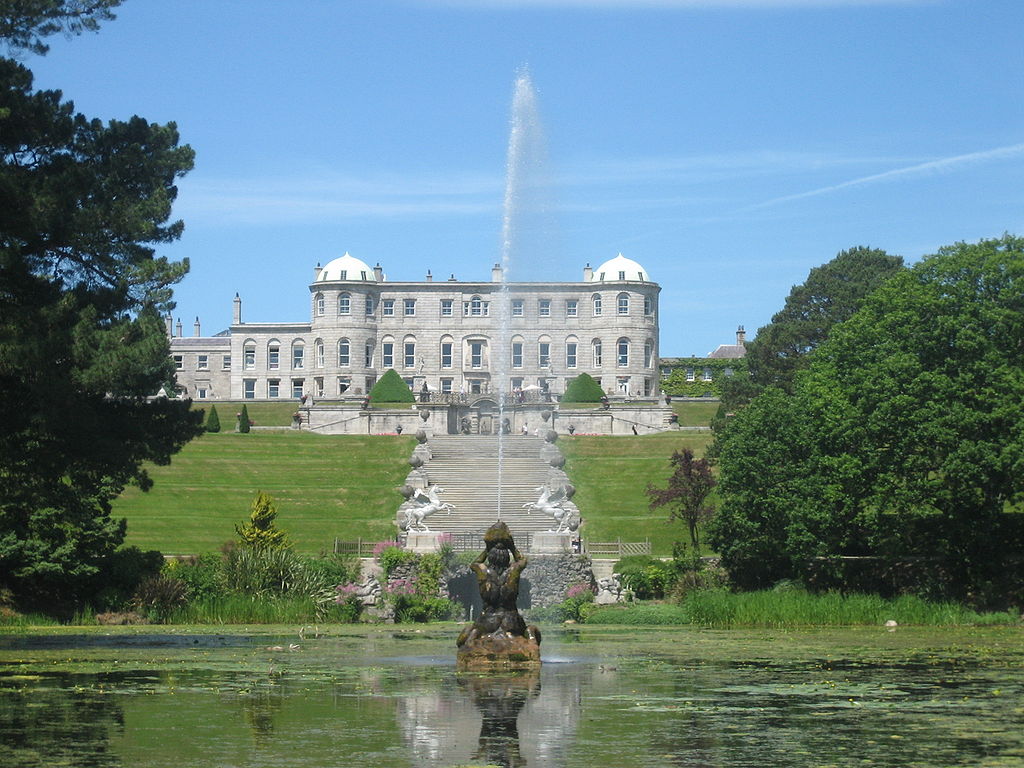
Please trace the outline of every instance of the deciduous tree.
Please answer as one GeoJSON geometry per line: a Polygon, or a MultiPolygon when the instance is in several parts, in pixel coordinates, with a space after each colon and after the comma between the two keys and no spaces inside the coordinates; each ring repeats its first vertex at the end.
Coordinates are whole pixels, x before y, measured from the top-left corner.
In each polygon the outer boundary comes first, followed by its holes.
{"type": "Polygon", "coordinates": [[[673,471],[666,488],[659,488],[649,483],[645,492],[651,498],[650,506],[652,510],[665,506],[669,507],[669,522],[679,519],[683,521],[687,526],[694,553],[699,556],[700,549],[699,534],[701,524],[710,519],[714,512],[714,508],[707,504],[707,499],[716,483],[707,459],[697,459],[691,449],[685,447],[683,450],[674,452],[670,460],[673,471]]]}

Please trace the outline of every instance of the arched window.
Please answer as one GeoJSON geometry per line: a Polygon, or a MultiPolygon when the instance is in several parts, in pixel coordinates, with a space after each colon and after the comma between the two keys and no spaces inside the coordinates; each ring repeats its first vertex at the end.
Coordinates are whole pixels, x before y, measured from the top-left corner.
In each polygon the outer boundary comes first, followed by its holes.
{"type": "Polygon", "coordinates": [[[315,315],[319,316],[323,316],[325,313],[325,299],[323,293],[317,293],[314,298],[315,315]]]}
{"type": "Polygon", "coordinates": [[[600,293],[596,293],[592,295],[592,300],[593,316],[602,316],[602,298],[600,293]]]}
{"type": "Polygon", "coordinates": [[[538,366],[541,368],[550,368],[550,353],[551,347],[550,338],[546,336],[541,336],[538,341],[538,366]]]}
{"type": "Polygon", "coordinates": [[[300,369],[304,368],[304,342],[301,340],[294,340],[292,346],[292,369],[300,369]]]}
{"type": "Polygon", "coordinates": [[[364,346],[364,364],[366,368],[373,368],[374,358],[375,343],[373,339],[368,339],[364,346]]]}
{"type": "Polygon", "coordinates": [[[268,370],[276,370],[280,368],[280,342],[275,339],[268,341],[267,350],[267,354],[268,370]]]}
{"type": "Polygon", "coordinates": [[[350,343],[348,338],[341,338],[338,343],[338,365],[341,367],[348,367],[350,364],[350,343]]]}
{"type": "Polygon", "coordinates": [[[620,367],[629,367],[629,354],[630,342],[628,338],[623,337],[617,340],[617,365],[620,367]]]}
{"type": "Polygon", "coordinates": [[[653,297],[649,295],[644,295],[644,302],[643,306],[645,315],[649,315],[653,314],[653,297]]]}
{"type": "Polygon", "coordinates": [[[445,335],[440,341],[440,360],[442,369],[449,369],[453,368],[453,359],[454,341],[453,337],[445,335]]]}
{"type": "Polygon", "coordinates": [[[648,339],[644,345],[644,365],[647,369],[653,367],[653,352],[654,346],[652,340],[648,339]]]}
{"type": "Polygon", "coordinates": [[[512,368],[516,369],[520,369],[524,367],[524,362],[523,358],[524,352],[524,339],[520,336],[514,336],[511,341],[511,360],[512,368]]]}
{"type": "Polygon", "coordinates": [[[623,292],[618,294],[617,299],[617,313],[620,315],[629,315],[629,310],[630,298],[628,293],[623,292]]]}
{"type": "Polygon", "coordinates": [[[256,343],[253,339],[247,339],[243,345],[243,368],[246,370],[255,370],[255,365],[256,343]]]}
{"type": "Polygon", "coordinates": [[[315,350],[315,368],[321,368],[325,367],[325,348],[323,340],[318,338],[315,342],[314,346],[315,350]]]}
{"type": "Polygon", "coordinates": [[[416,367],[416,342],[415,337],[407,336],[403,341],[403,366],[408,369],[416,367]]]}
{"type": "Polygon", "coordinates": [[[592,359],[593,367],[598,368],[602,367],[603,362],[602,359],[602,343],[600,339],[596,338],[592,340],[592,359]]]}
{"type": "Polygon", "coordinates": [[[382,349],[381,366],[384,368],[394,368],[394,340],[391,336],[383,338],[382,343],[382,349]]]}
{"type": "Polygon", "coordinates": [[[578,354],[578,339],[575,337],[570,337],[566,339],[565,346],[565,364],[567,368],[572,369],[577,368],[578,354]]]}
{"type": "Polygon", "coordinates": [[[341,293],[338,298],[338,315],[349,315],[351,310],[351,297],[349,293],[341,293]]]}

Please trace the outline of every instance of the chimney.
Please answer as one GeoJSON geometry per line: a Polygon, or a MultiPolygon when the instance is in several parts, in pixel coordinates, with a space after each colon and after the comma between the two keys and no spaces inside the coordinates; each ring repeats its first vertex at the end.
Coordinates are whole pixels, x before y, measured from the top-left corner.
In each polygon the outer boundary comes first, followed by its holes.
{"type": "Polygon", "coordinates": [[[173,338],[173,317],[169,314],[165,318],[165,325],[166,333],[169,338],[173,338]]]}
{"type": "Polygon", "coordinates": [[[176,336],[180,338],[183,334],[183,328],[182,323],[179,317],[176,324],[176,336]]]}
{"type": "Polygon", "coordinates": [[[426,274],[426,282],[432,282],[432,274],[429,268],[426,274]]]}
{"type": "Polygon", "coordinates": [[[241,314],[242,308],[242,303],[237,291],[233,301],[233,324],[238,325],[242,324],[241,314]]]}
{"type": "Polygon", "coordinates": [[[451,273],[449,278],[448,281],[451,282],[456,282],[456,279],[454,273],[451,273]]]}
{"type": "Polygon", "coordinates": [[[200,321],[197,315],[194,324],[194,337],[201,337],[200,325],[200,321]]]}
{"type": "Polygon", "coordinates": [[[744,326],[740,325],[737,330],[736,335],[736,344],[739,346],[745,346],[745,333],[744,326]]]}
{"type": "Polygon", "coordinates": [[[492,269],[492,282],[498,283],[502,282],[503,275],[503,271],[500,263],[495,263],[492,269]]]}
{"type": "Polygon", "coordinates": [[[593,269],[588,262],[584,267],[583,274],[583,282],[591,282],[593,279],[593,269]]]}
{"type": "Polygon", "coordinates": [[[373,267],[374,279],[377,282],[383,282],[383,270],[379,262],[373,267]]]}
{"type": "Polygon", "coordinates": [[[318,279],[322,268],[319,262],[318,261],[316,265],[314,268],[314,282],[318,279]]]}

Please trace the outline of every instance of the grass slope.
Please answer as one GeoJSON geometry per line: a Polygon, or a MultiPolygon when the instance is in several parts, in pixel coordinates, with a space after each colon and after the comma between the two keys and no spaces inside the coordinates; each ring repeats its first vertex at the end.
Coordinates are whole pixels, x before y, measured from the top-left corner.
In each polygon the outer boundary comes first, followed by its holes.
{"type": "Polygon", "coordinates": [[[701,457],[713,438],[710,432],[666,432],[638,437],[627,436],[573,437],[560,438],[557,444],[566,456],[566,471],[577,491],[573,500],[580,508],[586,522],[581,531],[585,539],[592,541],[640,541],[650,538],[655,555],[671,555],[673,541],[689,539],[683,523],[666,524],[667,514],[666,510],[651,511],[644,490],[649,483],[664,487],[671,472],[669,460],[673,452],[688,447],[701,457]]]}
{"type": "Polygon", "coordinates": [[[402,498],[394,491],[403,482],[409,468],[406,463],[415,442],[411,437],[328,436],[285,430],[268,432],[206,434],[188,444],[168,466],[148,468],[156,484],[147,494],[132,486],[114,503],[113,516],[128,518],[127,544],[161,550],[167,554],[215,551],[226,541],[235,538],[234,526],[248,517],[251,500],[259,489],[271,494],[278,508],[278,524],[287,532],[298,550],[313,553],[330,548],[335,537],[351,541],[358,537],[384,539],[394,536],[393,516],[402,498]]]}

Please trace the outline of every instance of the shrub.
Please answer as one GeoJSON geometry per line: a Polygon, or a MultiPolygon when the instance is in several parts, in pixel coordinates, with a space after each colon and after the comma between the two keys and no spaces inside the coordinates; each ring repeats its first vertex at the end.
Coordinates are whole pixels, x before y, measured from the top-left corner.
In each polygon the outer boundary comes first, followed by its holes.
{"type": "Polygon", "coordinates": [[[185,604],[187,596],[187,588],[185,583],[179,579],[162,575],[148,578],[139,585],[133,600],[135,607],[146,614],[150,618],[157,621],[164,621],[172,612],[185,604]]]}
{"type": "Polygon", "coordinates": [[[143,582],[160,574],[164,561],[162,554],[155,550],[143,551],[134,546],[118,549],[105,559],[96,575],[92,579],[95,584],[93,606],[97,611],[121,610],[127,605],[136,591],[143,582]]]}
{"type": "Polygon", "coordinates": [[[388,369],[371,389],[369,396],[372,401],[378,403],[411,403],[415,401],[414,394],[394,369],[388,369]]]}
{"type": "Polygon", "coordinates": [[[221,428],[219,417],[215,405],[212,405],[205,424],[205,432],[218,433],[221,428]]]}
{"type": "Polygon", "coordinates": [[[615,572],[620,574],[623,585],[632,592],[637,599],[661,599],[674,582],[674,570],[671,564],[665,562],[647,555],[634,555],[623,558],[616,563],[615,572]]]}
{"type": "Polygon", "coordinates": [[[570,381],[560,401],[567,403],[593,403],[600,402],[604,394],[600,385],[588,373],[581,373],[570,381]]]}
{"type": "Polygon", "coordinates": [[[246,405],[244,403],[238,416],[238,433],[250,433],[250,421],[246,405]]]}
{"type": "Polygon", "coordinates": [[[389,543],[389,545],[382,548],[376,558],[384,571],[386,577],[389,577],[399,566],[415,562],[417,558],[416,554],[400,547],[393,543],[389,543]]]}
{"type": "Polygon", "coordinates": [[[276,509],[269,495],[261,491],[257,493],[251,505],[250,520],[246,523],[236,525],[235,529],[244,544],[249,547],[257,549],[279,549],[288,547],[287,535],[276,526],[275,520],[277,515],[276,509]]]}
{"type": "Polygon", "coordinates": [[[165,564],[162,575],[178,579],[186,585],[187,596],[190,601],[201,600],[223,594],[226,588],[223,559],[220,555],[210,553],[183,559],[172,560],[165,564]]]}

